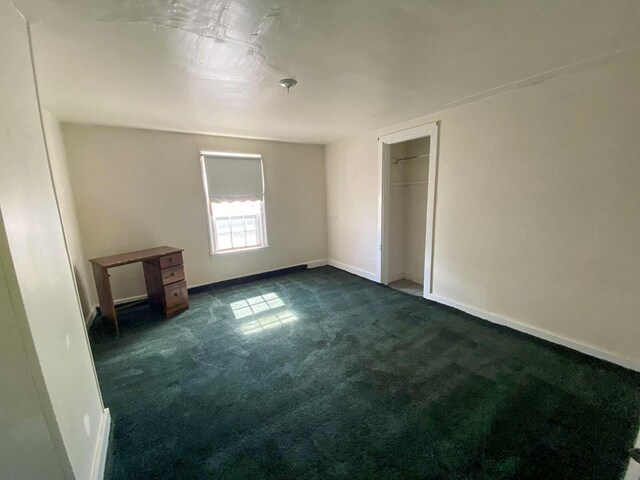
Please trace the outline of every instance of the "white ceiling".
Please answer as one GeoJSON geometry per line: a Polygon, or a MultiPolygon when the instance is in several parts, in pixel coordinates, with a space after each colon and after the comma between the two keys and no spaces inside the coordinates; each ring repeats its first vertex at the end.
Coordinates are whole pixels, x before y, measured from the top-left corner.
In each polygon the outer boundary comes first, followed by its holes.
{"type": "Polygon", "coordinates": [[[325,143],[440,110],[466,97],[554,69],[640,45],[640,0],[627,0],[133,0],[15,0],[18,7],[31,22],[36,66],[44,106],[61,120],[266,138],[291,141],[325,143]],[[278,79],[291,76],[300,82],[288,95],[278,84],[278,79]]]}

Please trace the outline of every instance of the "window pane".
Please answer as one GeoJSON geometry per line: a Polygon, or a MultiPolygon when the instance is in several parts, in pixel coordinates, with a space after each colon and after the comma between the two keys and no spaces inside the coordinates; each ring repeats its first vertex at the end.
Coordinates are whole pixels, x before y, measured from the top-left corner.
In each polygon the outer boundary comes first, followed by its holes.
{"type": "Polygon", "coordinates": [[[229,218],[217,218],[216,221],[216,228],[218,233],[229,233],[230,231],[230,223],[229,218]]]}
{"type": "Polygon", "coordinates": [[[258,241],[257,232],[255,231],[247,231],[246,234],[246,245],[249,246],[254,246],[258,245],[258,241]]]}
{"type": "Polygon", "coordinates": [[[263,217],[263,201],[245,201],[225,202],[211,202],[213,221],[215,227],[214,231],[216,235],[216,250],[221,251],[229,251],[251,247],[263,246],[263,235],[264,219],[263,217]]]}
{"type": "Polygon", "coordinates": [[[231,227],[233,232],[243,232],[244,230],[244,218],[240,216],[241,217],[232,217],[231,220],[231,227]]]}
{"type": "Polygon", "coordinates": [[[257,219],[255,215],[251,215],[253,216],[245,216],[245,221],[246,229],[249,230],[256,230],[257,228],[257,219]]]}
{"type": "Polygon", "coordinates": [[[218,233],[217,238],[217,248],[220,250],[224,250],[232,248],[231,237],[232,236],[228,233],[218,233]]]}
{"type": "Polygon", "coordinates": [[[245,238],[245,234],[244,231],[236,231],[234,230],[232,234],[232,238],[233,248],[237,248],[244,247],[246,246],[245,238]]]}

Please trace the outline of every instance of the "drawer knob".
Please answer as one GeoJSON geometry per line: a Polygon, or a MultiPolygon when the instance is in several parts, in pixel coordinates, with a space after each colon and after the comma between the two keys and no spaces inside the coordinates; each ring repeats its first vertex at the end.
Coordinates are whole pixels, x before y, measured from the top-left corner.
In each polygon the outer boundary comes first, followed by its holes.
{"type": "Polygon", "coordinates": [[[173,276],[171,277],[175,276],[175,272],[172,272],[170,276],[173,276]]]}
{"type": "Polygon", "coordinates": [[[179,296],[179,294],[177,291],[175,294],[174,292],[174,296],[177,296],[175,297],[179,296]]]}

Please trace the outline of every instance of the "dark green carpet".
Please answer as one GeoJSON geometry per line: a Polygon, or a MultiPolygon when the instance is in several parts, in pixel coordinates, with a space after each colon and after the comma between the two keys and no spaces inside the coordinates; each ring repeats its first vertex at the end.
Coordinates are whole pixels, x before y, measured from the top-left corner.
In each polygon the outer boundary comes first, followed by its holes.
{"type": "Polygon", "coordinates": [[[191,310],[169,321],[140,307],[121,314],[122,336],[114,339],[92,331],[93,349],[105,403],[114,418],[107,479],[396,479],[618,479],[624,471],[640,419],[640,375],[373,283],[330,267],[326,267],[191,295],[191,310]],[[260,314],[247,309],[247,299],[260,314]]]}

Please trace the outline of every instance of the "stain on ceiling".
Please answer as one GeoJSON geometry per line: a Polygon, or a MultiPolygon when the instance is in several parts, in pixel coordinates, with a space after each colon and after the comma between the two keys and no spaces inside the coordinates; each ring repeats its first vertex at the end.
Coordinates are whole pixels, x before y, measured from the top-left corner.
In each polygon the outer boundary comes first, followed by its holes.
{"type": "Polygon", "coordinates": [[[431,113],[474,96],[566,66],[599,58],[640,45],[640,3],[636,0],[355,0],[16,0],[16,5],[31,23],[35,62],[44,106],[60,119],[66,121],[186,131],[316,143],[325,143],[431,113]],[[293,77],[300,83],[288,94],[277,84],[280,78],[293,77]]]}

